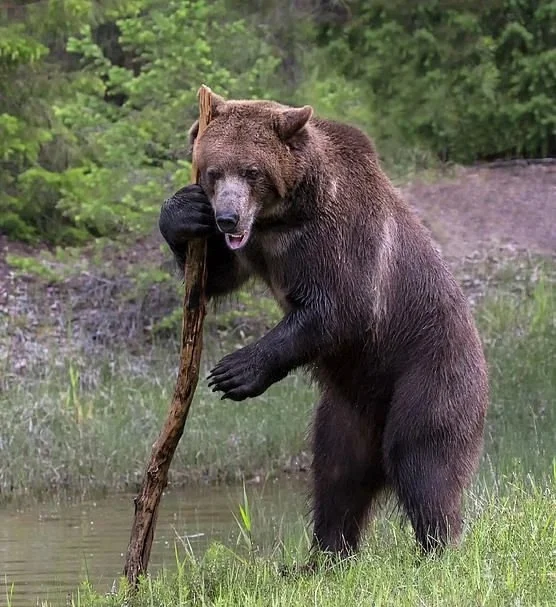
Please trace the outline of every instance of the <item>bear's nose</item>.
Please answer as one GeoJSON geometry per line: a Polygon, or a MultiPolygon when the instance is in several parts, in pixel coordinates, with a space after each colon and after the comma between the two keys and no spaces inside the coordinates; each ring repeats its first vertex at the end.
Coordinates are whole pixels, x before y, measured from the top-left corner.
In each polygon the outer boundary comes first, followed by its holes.
{"type": "Polygon", "coordinates": [[[217,226],[221,232],[228,233],[232,233],[236,227],[239,221],[239,215],[234,212],[224,212],[216,215],[216,222],[217,226]]]}

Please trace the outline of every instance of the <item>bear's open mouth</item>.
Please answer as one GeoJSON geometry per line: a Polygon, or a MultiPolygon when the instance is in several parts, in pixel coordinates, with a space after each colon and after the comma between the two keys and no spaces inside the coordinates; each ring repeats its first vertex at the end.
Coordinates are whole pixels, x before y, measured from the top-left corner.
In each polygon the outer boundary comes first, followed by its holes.
{"type": "Polygon", "coordinates": [[[243,247],[247,242],[249,235],[249,229],[239,234],[233,234],[225,233],[225,240],[228,247],[233,250],[237,250],[243,247]]]}

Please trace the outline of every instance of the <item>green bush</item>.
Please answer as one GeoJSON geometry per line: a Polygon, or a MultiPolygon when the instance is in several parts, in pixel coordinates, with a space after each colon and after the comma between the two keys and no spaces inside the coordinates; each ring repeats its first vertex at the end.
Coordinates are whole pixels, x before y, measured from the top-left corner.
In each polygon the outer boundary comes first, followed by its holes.
{"type": "Polygon", "coordinates": [[[476,0],[454,1],[427,0],[417,3],[380,0],[373,2],[350,2],[351,14],[345,23],[321,26],[319,42],[326,50],[330,65],[359,86],[373,115],[373,135],[382,140],[392,139],[400,145],[426,147],[442,158],[465,162],[481,159],[512,156],[542,156],[556,154],[556,2],[543,0],[502,0],[486,3],[476,0]]]}
{"type": "MultiPolygon", "coordinates": [[[[146,0],[115,3],[100,15],[84,9],[93,3],[81,0],[74,21],[61,32],[65,47],[56,51],[69,69],[61,73],[62,61],[47,56],[45,45],[25,46],[26,39],[18,38],[9,51],[5,40],[0,47],[0,79],[9,79],[14,110],[19,106],[19,114],[6,114],[0,99],[0,180],[7,186],[0,200],[0,230],[18,239],[33,240],[40,238],[57,243],[80,242],[92,236],[114,236],[124,233],[144,233],[156,224],[155,216],[165,195],[189,180],[190,166],[184,159],[187,148],[187,129],[197,115],[196,91],[201,83],[208,82],[216,91],[233,96],[275,96],[272,81],[279,60],[273,56],[272,49],[243,21],[227,10],[223,2],[146,0]],[[57,86],[44,84],[37,94],[46,101],[37,113],[18,91],[13,79],[29,80],[30,73],[12,65],[21,56],[19,63],[36,63],[33,81],[38,83],[53,70],[57,86]],[[105,26],[115,32],[109,43],[99,34],[105,26]]],[[[18,30],[11,25],[12,39],[18,30]]]]}

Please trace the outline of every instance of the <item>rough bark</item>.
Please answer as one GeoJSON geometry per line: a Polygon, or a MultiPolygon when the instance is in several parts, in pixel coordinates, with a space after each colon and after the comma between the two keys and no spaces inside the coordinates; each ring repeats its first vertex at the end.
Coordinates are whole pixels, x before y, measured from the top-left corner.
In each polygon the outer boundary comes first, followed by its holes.
{"type": "MultiPolygon", "coordinates": [[[[124,573],[132,587],[137,587],[139,576],[146,573],[153,541],[161,496],[167,484],[169,467],[184,429],[189,410],[198,381],[200,360],[202,348],[202,336],[203,322],[206,312],[205,286],[206,282],[206,244],[204,240],[197,240],[189,243],[185,274],[185,287],[180,364],[175,388],[169,412],[161,432],[153,447],[140,490],[134,501],[135,507],[135,514],[125,562],[124,573]]],[[[211,119],[210,88],[202,86],[199,91],[199,138],[211,119]]],[[[193,164],[193,180],[198,181],[198,170],[193,164]]]]}

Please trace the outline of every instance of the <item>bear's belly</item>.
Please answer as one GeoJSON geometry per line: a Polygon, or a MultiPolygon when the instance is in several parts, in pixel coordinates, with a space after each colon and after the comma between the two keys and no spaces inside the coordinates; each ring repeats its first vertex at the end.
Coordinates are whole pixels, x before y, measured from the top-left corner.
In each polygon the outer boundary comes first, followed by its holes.
{"type": "Polygon", "coordinates": [[[385,367],[378,355],[362,343],[354,343],[345,346],[338,352],[324,354],[315,360],[311,367],[311,373],[319,386],[325,391],[331,390],[337,393],[360,409],[378,409],[385,412],[390,402],[394,388],[395,378],[391,371],[385,367]]]}

